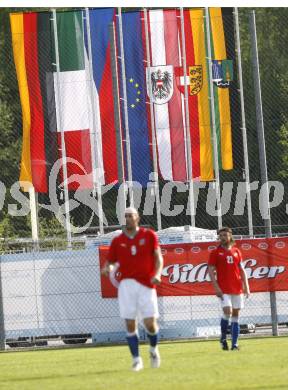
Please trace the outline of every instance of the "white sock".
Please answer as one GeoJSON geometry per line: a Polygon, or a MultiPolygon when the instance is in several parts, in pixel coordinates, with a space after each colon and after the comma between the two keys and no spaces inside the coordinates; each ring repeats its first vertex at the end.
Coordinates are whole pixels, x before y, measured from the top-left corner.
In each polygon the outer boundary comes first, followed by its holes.
{"type": "Polygon", "coordinates": [[[154,354],[154,353],[158,351],[158,346],[152,347],[151,345],[150,347],[150,352],[154,354]]]}

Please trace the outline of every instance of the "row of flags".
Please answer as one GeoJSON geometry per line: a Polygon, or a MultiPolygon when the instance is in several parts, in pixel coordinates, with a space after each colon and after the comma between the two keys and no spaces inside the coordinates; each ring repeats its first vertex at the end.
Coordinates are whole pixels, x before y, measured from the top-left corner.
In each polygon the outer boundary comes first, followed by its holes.
{"type": "MultiPolygon", "coordinates": [[[[188,178],[188,146],[185,132],[187,115],[185,111],[184,93],[185,71],[187,75],[189,133],[190,131],[193,174],[194,180],[209,181],[214,179],[211,115],[210,110],[206,28],[203,8],[184,10],[184,17],[182,21],[179,10],[163,9],[147,11],[148,41],[145,32],[144,15],[142,11],[122,13],[122,31],[116,8],[89,9],[89,30],[86,11],[69,11],[57,12],[57,31],[60,71],[57,78],[53,16],[50,12],[14,13],[10,15],[13,50],[23,116],[23,138],[20,181],[31,182],[37,192],[48,192],[50,170],[57,158],[62,157],[61,130],[64,131],[66,156],[80,163],[67,162],[68,176],[87,174],[82,181],[81,188],[93,187],[92,179],[93,159],[97,154],[97,165],[101,174],[101,185],[120,181],[119,172],[123,172],[127,181],[127,153],[131,159],[132,179],[144,185],[149,181],[149,175],[153,170],[152,135],[152,120],[156,133],[158,172],[163,180],[187,182],[188,178]],[[112,74],[111,26],[114,26],[116,46],[116,74],[112,74]],[[120,102],[121,134],[117,134],[113,108],[116,99],[120,102]],[[181,33],[181,21],[184,27],[187,70],[183,66],[184,44],[181,33]],[[118,79],[120,97],[113,94],[113,77],[118,79]],[[147,44],[151,55],[150,70],[147,66],[147,44]],[[127,110],[124,109],[124,87],[127,93],[127,110]],[[121,61],[120,56],[124,56],[125,82],[121,61]],[[93,143],[92,133],[96,136],[98,147],[93,143]],[[128,129],[130,142],[128,149],[126,133],[128,129]],[[91,58],[89,58],[89,37],[91,41],[91,58]],[[89,69],[91,63],[93,68],[92,81],[89,69]],[[123,39],[123,54],[121,50],[121,34],[123,39]],[[153,103],[154,117],[150,112],[153,103]]],[[[240,129],[238,113],[240,109],[237,89],[234,30],[232,8],[209,8],[212,54],[212,73],[216,119],[219,168],[225,170],[233,170],[233,152],[234,134],[239,137],[240,129]]],[[[68,188],[75,191],[79,183],[71,181],[68,188]]]]}

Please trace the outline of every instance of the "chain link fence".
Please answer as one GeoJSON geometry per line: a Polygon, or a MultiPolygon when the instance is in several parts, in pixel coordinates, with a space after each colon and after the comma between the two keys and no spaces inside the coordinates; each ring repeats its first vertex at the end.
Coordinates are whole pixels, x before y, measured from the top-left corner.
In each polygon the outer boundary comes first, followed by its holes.
{"type": "MultiPolygon", "coordinates": [[[[1,303],[4,315],[5,342],[8,347],[20,347],[85,343],[112,343],[125,341],[126,336],[124,323],[119,316],[117,298],[103,298],[103,288],[100,277],[99,248],[108,245],[120,231],[116,231],[99,238],[86,238],[85,248],[71,251],[35,251],[19,254],[1,255],[1,280],[2,288],[1,303]]],[[[177,339],[219,337],[219,321],[221,310],[218,299],[214,296],[208,295],[179,296],[175,289],[175,296],[158,296],[160,316],[160,339],[177,339]]],[[[271,310],[268,292],[255,293],[246,301],[240,317],[241,335],[271,335],[271,310]]],[[[193,246],[217,236],[215,231],[190,232],[170,231],[165,234],[158,234],[163,249],[168,249],[167,243],[170,242],[175,252],[175,265],[177,262],[177,254],[183,246],[183,242],[193,241],[193,246]]],[[[278,311],[278,326],[279,334],[287,334],[287,292],[276,292],[278,311]]],[[[145,340],[145,332],[140,321],[140,339],[145,340]]],[[[252,268],[255,272],[263,273],[263,266],[261,270],[252,268]]],[[[199,286],[199,278],[193,282],[199,286]]],[[[163,279],[167,277],[164,270],[163,279]]],[[[202,261],[208,260],[204,256],[202,261]]]]}
{"type": "MultiPolygon", "coordinates": [[[[213,130],[207,56],[208,40],[211,46],[215,121],[214,136],[218,149],[219,180],[222,203],[222,224],[231,226],[236,236],[244,238],[249,235],[248,212],[246,196],[243,130],[241,111],[238,46],[234,9],[210,9],[210,37],[207,33],[207,22],[204,9],[174,9],[129,10],[123,9],[57,10],[56,14],[39,8],[38,13],[17,13],[9,19],[10,9],[1,10],[0,102],[1,160],[1,221],[0,226],[2,258],[1,265],[4,309],[10,307],[9,299],[18,299],[11,313],[5,336],[12,346],[39,337],[38,343],[45,342],[51,337],[71,340],[115,341],[122,337],[123,325],[118,318],[117,305],[114,300],[101,300],[97,256],[86,248],[89,240],[110,240],[102,234],[118,230],[123,222],[123,197],[139,209],[143,224],[158,230],[191,225],[191,171],[192,166],[196,227],[215,231],[218,227],[213,152],[213,130]],[[16,183],[21,170],[21,180],[32,180],[37,196],[39,240],[31,241],[31,219],[28,193],[18,191],[16,183]],[[71,251],[67,252],[67,234],[65,222],[68,200],[71,223],[79,229],[72,230],[71,251]],[[53,298],[60,292],[67,296],[64,307],[54,307],[53,298]],[[66,171],[63,162],[50,174],[55,162],[62,157],[67,158],[66,171]],[[28,295],[21,297],[21,284],[24,280],[28,295]],[[161,229],[157,217],[157,207],[161,216],[161,229]],[[138,182],[131,191],[130,181],[138,182]]],[[[256,17],[266,148],[268,179],[271,183],[270,199],[272,232],[274,236],[287,235],[287,72],[287,9],[258,8],[256,17]]],[[[239,20],[244,98],[251,195],[253,236],[265,237],[261,188],[254,80],[252,65],[252,39],[249,23],[251,9],[239,8],[239,20]]],[[[162,337],[196,337],[217,332],[219,312],[216,297],[160,297],[160,310],[167,325],[162,337]]],[[[257,293],[248,301],[242,318],[243,332],[248,330],[248,324],[271,325],[269,293],[257,293]]],[[[286,292],[275,293],[281,332],[286,332],[286,292]]]]}
{"type": "MultiPolygon", "coordinates": [[[[73,224],[78,227],[89,226],[99,231],[99,213],[95,199],[102,199],[104,215],[104,228],[121,224],[121,216],[116,211],[121,199],[121,183],[126,182],[127,204],[132,195],[128,190],[130,180],[139,182],[133,193],[136,204],[143,215],[142,222],[158,229],[154,183],[150,174],[158,164],[161,220],[162,227],[191,225],[189,206],[189,135],[191,139],[192,173],[201,180],[194,182],[195,226],[214,229],[219,225],[215,208],[215,181],[203,181],[211,172],[213,154],[212,127],[208,94],[207,64],[204,60],[202,71],[195,70],[188,88],[188,106],[186,108],[183,63],[185,42],[187,70],[206,53],[205,10],[185,10],[182,19],[179,9],[149,11],[146,23],[144,13],[123,11],[121,30],[117,10],[90,10],[90,30],[88,31],[86,11],[58,12],[59,80],[56,72],[53,13],[23,14],[22,32],[11,33],[8,11],[2,13],[4,24],[2,47],[2,83],[4,87],[1,108],[3,113],[1,126],[9,156],[2,156],[4,167],[2,182],[9,190],[19,177],[19,164],[22,179],[32,178],[37,189],[41,237],[45,237],[48,231],[66,235],[55,216],[68,195],[70,200],[70,215],[73,224]],[[147,41],[150,45],[150,63],[152,71],[161,62],[160,72],[173,65],[173,82],[170,81],[170,99],[167,104],[154,104],[152,115],[147,80],[147,41]],[[21,107],[13,54],[13,36],[17,59],[17,46],[22,48],[22,60],[27,62],[25,77],[19,85],[27,84],[22,103],[23,112],[30,110],[30,135],[37,134],[30,146],[24,142],[21,156],[22,124],[21,107]],[[65,195],[61,165],[52,174],[57,200],[54,209],[48,191],[48,178],[54,162],[62,155],[64,145],[68,159],[67,168],[69,194],[65,195]],[[114,28],[115,52],[111,54],[111,27],[114,28]],[[113,77],[117,79],[118,96],[113,89],[113,77]],[[192,86],[197,82],[203,85],[199,92],[192,86]],[[103,14],[107,20],[94,27],[103,14]],[[75,190],[80,187],[80,199],[75,198],[75,190]],[[95,42],[100,36],[105,36],[103,44],[95,42]],[[115,105],[121,122],[116,123],[115,105]],[[31,65],[28,60],[34,56],[37,63],[31,65]],[[92,38],[89,58],[88,35],[92,38]],[[202,50],[193,42],[197,37],[202,50]],[[106,186],[96,188],[99,181],[106,186]],[[184,27],[184,35],[180,32],[182,22],[184,27]],[[124,42],[121,53],[120,37],[124,42]],[[148,30],[148,38],[145,34],[145,23],[148,30]],[[94,181],[94,195],[90,196],[94,181]],[[115,179],[120,184],[112,185],[115,179]],[[153,147],[156,140],[156,154],[153,147]],[[115,60],[114,71],[111,63],[115,60]]],[[[248,220],[247,203],[238,213],[236,209],[245,183],[244,148],[243,144],[235,17],[232,8],[219,16],[216,12],[210,14],[211,42],[215,58],[232,60],[231,79],[227,88],[220,87],[214,82],[214,107],[217,112],[215,125],[218,145],[218,159],[222,197],[222,224],[232,226],[237,234],[248,234],[248,220]]],[[[284,43],[285,19],[278,9],[257,9],[256,13],[267,160],[268,179],[279,186],[269,194],[275,205],[271,210],[272,229],[274,234],[286,232],[286,88],[287,83],[285,50],[280,49],[284,43]],[[264,27],[270,19],[275,33],[271,33],[264,27]]],[[[261,189],[254,86],[251,56],[251,34],[249,28],[249,10],[239,8],[243,85],[252,204],[252,220],[255,234],[264,234],[263,214],[259,206],[261,189]]],[[[7,238],[30,236],[29,218],[11,216],[6,207],[4,232],[7,238]]],[[[5,206],[14,198],[6,191],[5,206]]]]}

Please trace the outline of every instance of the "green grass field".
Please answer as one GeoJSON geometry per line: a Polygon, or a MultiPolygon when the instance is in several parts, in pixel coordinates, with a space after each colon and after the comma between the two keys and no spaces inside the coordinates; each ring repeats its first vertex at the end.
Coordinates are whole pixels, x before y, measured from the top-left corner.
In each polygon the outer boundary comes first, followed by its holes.
{"type": "Polygon", "coordinates": [[[280,389],[288,389],[288,336],[277,338],[258,338],[241,340],[241,351],[220,351],[218,341],[201,341],[162,343],[160,347],[162,358],[162,368],[153,370],[149,368],[148,353],[148,345],[141,345],[141,353],[143,357],[145,366],[144,370],[136,373],[130,371],[130,357],[126,346],[44,350],[20,352],[4,352],[0,354],[0,389],[38,390],[87,389],[133,389],[137,390],[168,389],[193,389],[198,390],[215,389],[257,389],[261,390],[280,389]]]}

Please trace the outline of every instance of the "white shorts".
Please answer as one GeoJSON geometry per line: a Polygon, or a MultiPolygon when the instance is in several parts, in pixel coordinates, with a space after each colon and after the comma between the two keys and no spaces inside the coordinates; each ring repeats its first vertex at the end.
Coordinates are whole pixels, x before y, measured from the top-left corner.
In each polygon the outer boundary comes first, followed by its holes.
{"type": "Polygon", "coordinates": [[[227,307],[231,307],[234,309],[242,309],[244,306],[244,301],[243,294],[223,294],[221,301],[222,308],[227,307]]]}
{"type": "Polygon", "coordinates": [[[149,318],[153,317],[158,318],[159,316],[156,290],[145,286],[133,279],[125,279],[120,282],[118,290],[118,298],[120,313],[120,317],[124,319],[135,319],[139,315],[141,319],[149,318]]]}

